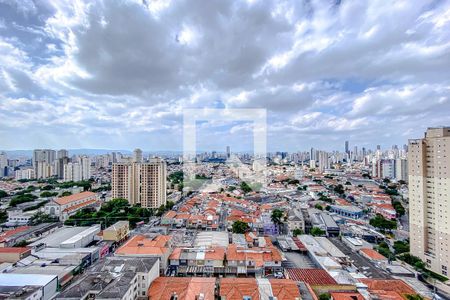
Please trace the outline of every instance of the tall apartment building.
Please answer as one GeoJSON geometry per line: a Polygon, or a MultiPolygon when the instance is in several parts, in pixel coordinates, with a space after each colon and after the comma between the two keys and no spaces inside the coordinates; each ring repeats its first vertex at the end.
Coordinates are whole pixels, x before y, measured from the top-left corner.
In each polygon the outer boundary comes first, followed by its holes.
{"type": "Polygon", "coordinates": [[[56,174],[56,167],[53,168],[53,164],[56,158],[56,151],[49,149],[37,149],[33,151],[33,157],[32,161],[35,172],[36,178],[40,179],[44,179],[56,174]]]}
{"type": "Polygon", "coordinates": [[[4,176],[5,176],[6,172],[5,171],[8,165],[8,163],[7,154],[4,152],[0,152],[0,178],[4,176]]]}
{"type": "Polygon", "coordinates": [[[86,156],[78,157],[78,161],[74,162],[70,162],[66,164],[63,165],[63,178],[65,182],[73,181],[75,182],[83,180],[89,180],[91,176],[91,172],[90,168],[91,162],[90,157],[86,156]]]}
{"type": "Polygon", "coordinates": [[[395,177],[397,181],[402,180],[407,182],[408,180],[407,163],[407,159],[403,158],[397,158],[395,161],[395,177]]]}
{"type": "Polygon", "coordinates": [[[424,138],[409,140],[408,157],[410,229],[410,236],[411,254],[419,257],[425,262],[428,268],[437,273],[447,276],[450,269],[450,127],[441,127],[439,128],[428,128],[424,138]]]}
{"type": "Polygon", "coordinates": [[[130,204],[141,204],[142,207],[157,208],[166,203],[166,178],[167,174],[165,161],[156,158],[147,163],[117,163],[113,164],[112,173],[112,198],[123,198],[128,200],[130,204]]]}

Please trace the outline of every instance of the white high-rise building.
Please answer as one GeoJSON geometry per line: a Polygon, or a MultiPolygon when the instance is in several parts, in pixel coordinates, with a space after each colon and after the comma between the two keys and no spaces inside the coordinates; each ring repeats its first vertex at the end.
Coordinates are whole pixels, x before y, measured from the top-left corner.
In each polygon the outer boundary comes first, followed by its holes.
{"type": "Polygon", "coordinates": [[[428,128],[423,139],[414,139],[409,141],[408,154],[409,196],[410,244],[411,254],[420,258],[425,262],[426,267],[437,273],[448,276],[450,269],[450,127],[442,127],[438,128],[428,128]]]}
{"type": "Polygon", "coordinates": [[[35,177],[34,169],[30,168],[28,169],[24,169],[16,170],[15,173],[15,179],[18,180],[26,179],[27,180],[36,178],[35,177]]]}
{"type": "Polygon", "coordinates": [[[407,182],[408,181],[408,177],[407,164],[408,164],[407,159],[401,158],[397,158],[395,161],[395,177],[397,181],[398,181],[402,180],[407,182]]]}
{"type": "Polygon", "coordinates": [[[128,200],[132,204],[139,204],[143,207],[156,208],[166,204],[166,187],[167,189],[166,178],[167,174],[165,161],[155,158],[153,158],[149,163],[117,163],[113,164],[112,173],[112,198],[123,198],[128,200]]]}
{"type": "Polygon", "coordinates": [[[90,157],[86,156],[81,156],[83,157],[78,157],[75,162],[71,162],[64,165],[64,181],[67,182],[72,181],[76,182],[84,180],[89,180],[91,176],[91,162],[90,157]]]}
{"type": "Polygon", "coordinates": [[[44,179],[48,178],[52,176],[52,166],[51,164],[44,161],[38,161],[36,167],[36,172],[35,172],[37,180],[38,179],[44,179]]]}

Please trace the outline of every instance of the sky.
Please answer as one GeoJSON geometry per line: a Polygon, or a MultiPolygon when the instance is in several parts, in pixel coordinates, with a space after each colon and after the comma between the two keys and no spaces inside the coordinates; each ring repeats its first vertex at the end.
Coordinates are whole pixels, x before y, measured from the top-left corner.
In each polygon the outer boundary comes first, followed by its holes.
{"type": "MultiPolygon", "coordinates": [[[[323,0],[285,1],[256,0],[238,1],[208,0],[171,1],[153,0],[58,1],[0,0],[0,149],[69,148],[133,149],[138,147],[148,151],[183,150],[183,115],[187,109],[261,109],[266,111],[268,151],[298,151],[312,147],[325,150],[342,150],[347,139],[351,146],[374,148],[378,143],[387,149],[394,144],[403,145],[410,138],[421,138],[427,127],[450,125],[450,1],[323,0]]],[[[253,147],[253,122],[229,120],[225,119],[197,123],[197,148],[206,150],[223,149],[229,144],[234,151],[245,151],[253,147]]]]}

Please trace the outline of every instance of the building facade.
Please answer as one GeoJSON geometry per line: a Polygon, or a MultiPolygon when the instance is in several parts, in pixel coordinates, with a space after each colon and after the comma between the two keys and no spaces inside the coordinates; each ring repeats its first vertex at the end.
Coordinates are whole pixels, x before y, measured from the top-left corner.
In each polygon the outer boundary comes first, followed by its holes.
{"type": "Polygon", "coordinates": [[[142,207],[157,208],[166,204],[166,178],[167,174],[165,161],[158,159],[153,159],[147,163],[117,163],[113,164],[112,173],[112,198],[123,198],[128,200],[132,204],[141,204],[142,207]]]}
{"type": "Polygon", "coordinates": [[[423,139],[414,139],[409,141],[408,163],[409,177],[410,233],[411,253],[423,260],[428,268],[437,273],[447,276],[450,266],[450,155],[450,127],[442,127],[438,128],[428,128],[423,139]]]}

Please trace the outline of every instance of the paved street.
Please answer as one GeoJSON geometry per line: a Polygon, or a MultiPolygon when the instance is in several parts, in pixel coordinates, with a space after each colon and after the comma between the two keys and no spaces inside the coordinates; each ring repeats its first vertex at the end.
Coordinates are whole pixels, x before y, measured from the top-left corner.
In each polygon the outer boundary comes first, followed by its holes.
{"type": "Polygon", "coordinates": [[[345,254],[350,257],[350,259],[357,268],[365,275],[369,277],[376,278],[380,278],[389,279],[393,277],[386,271],[382,269],[374,264],[357,252],[353,251],[338,238],[330,238],[330,241],[345,254]]]}

